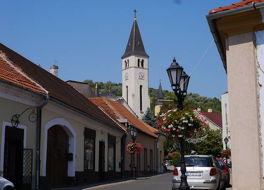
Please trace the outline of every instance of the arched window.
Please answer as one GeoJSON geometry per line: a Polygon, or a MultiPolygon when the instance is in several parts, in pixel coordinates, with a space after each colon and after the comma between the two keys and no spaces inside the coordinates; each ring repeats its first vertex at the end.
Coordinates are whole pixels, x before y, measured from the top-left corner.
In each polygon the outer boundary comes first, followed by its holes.
{"type": "Polygon", "coordinates": [[[140,59],[138,59],[138,67],[140,67],[140,59]]]}
{"type": "Polygon", "coordinates": [[[144,68],[144,59],[142,59],[141,62],[141,67],[144,68]]]}

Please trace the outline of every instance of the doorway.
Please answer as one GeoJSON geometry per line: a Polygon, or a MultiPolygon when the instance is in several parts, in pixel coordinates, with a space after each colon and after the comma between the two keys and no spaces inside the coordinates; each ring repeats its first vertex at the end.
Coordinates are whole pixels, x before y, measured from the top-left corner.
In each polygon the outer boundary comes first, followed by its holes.
{"type": "Polygon", "coordinates": [[[68,161],[69,137],[65,130],[60,126],[52,126],[48,131],[47,155],[47,163],[46,168],[47,174],[47,178],[51,187],[60,187],[65,185],[66,183],[67,178],[68,174],[68,161]]]}
{"type": "Polygon", "coordinates": [[[100,180],[103,180],[104,178],[105,162],[105,142],[101,141],[99,143],[99,174],[100,180]]]}
{"type": "Polygon", "coordinates": [[[19,190],[22,188],[23,178],[23,154],[24,134],[24,130],[19,128],[11,127],[6,126],[5,131],[5,136],[4,157],[4,177],[14,183],[15,187],[19,190]]]}

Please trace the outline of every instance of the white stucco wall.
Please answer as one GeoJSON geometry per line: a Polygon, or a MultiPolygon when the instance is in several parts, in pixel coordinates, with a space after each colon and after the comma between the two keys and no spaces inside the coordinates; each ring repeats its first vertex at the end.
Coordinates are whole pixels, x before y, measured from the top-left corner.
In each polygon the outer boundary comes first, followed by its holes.
{"type": "Polygon", "coordinates": [[[260,189],[261,185],[261,178],[262,178],[260,150],[259,125],[258,108],[257,75],[255,48],[254,40],[255,36],[253,32],[241,34],[228,37],[226,45],[227,49],[226,53],[227,61],[228,88],[229,96],[229,124],[231,129],[232,145],[231,153],[232,155],[232,176],[233,190],[239,190],[260,189]]]}
{"type": "Polygon", "coordinates": [[[135,56],[131,56],[122,60],[122,96],[127,102],[127,97],[126,86],[128,86],[128,104],[133,110],[140,118],[143,116],[146,111],[149,106],[150,108],[149,87],[149,75],[148,77],[149,66],[148,59],[144,57],[135,56]],[[143,113],[140,112],[140,86],[141,84],[143,88],[142,91],[142,109],[143,113]],[[138,67],[138,59],[142,60],[143,58],[144,60],[144,68],[140,67],[138,67]],[[129,60],[129,68],[125,68],[125,61],[129,60]],[[139,72],[144,73],[144,78],[140,79],[138,74],[141,73],[139,72]]]}

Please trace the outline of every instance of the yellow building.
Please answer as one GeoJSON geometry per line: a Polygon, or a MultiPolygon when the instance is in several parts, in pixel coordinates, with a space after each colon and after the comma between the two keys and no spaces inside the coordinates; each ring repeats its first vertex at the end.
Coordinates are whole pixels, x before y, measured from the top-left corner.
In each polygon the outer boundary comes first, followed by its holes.
{"type": "Polygon", "coordinates": [[[0,43],[0,123],[1,128],[0,133],[0,173],[6,178],[12,181],[18,190],[23,188],[30,189],[40,188],[46,190],[52,187],[57,187],[82,183],[89,183],[98,181],[104,179],[117,178],[121,176],[122,166],[121,153],[124,146],[122,139],[127,134],[122,125],[112,119],[104,112],[69,85],[60,79],[0,43]]]}

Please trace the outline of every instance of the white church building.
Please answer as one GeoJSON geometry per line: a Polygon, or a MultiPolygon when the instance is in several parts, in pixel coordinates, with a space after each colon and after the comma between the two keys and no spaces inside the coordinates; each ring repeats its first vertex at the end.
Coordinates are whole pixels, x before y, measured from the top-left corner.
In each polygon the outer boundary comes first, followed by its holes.
{"type": "Polygon", "coordinates": [[[149,57],[145,50],[144,46],[139,29],[136,18],[134,15],[134,21],[126,48],[126,49],[122,57],[122,96],[127,103],[139,118],[143,117],[146,111],[150,106],[149,87],[149,57]]]}

